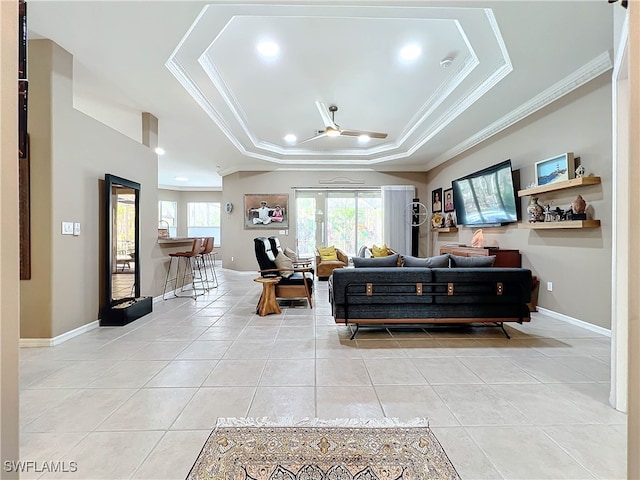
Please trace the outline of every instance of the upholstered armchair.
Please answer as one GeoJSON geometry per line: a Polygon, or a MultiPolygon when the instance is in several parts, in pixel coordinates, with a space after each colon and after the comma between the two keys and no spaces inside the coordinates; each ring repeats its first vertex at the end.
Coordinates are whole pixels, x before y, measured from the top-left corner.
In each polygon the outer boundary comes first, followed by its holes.
{"type": "Polygon", "coordinates": [[[256,259],[260,267],[259,271],[262,277],[280,277],[279,281],[275,286],[275,293],[277,298],[306,298],[312,309],[312,298],[314,277],[311,268],[306,268],[294,267],[289,259],[289,267],[279,267],[276,260],[277,252],[273,252],[271,243],[269,239],[264,237],[258,237],[254,239],[256,259]]]}
{"type": "Polygon", "coordinates": [[[327,250],[319,246],[316,250],[316,269],[317,275],[320,280],[327,280],[335,268],[345,268],[348,264],[348,256],[339,249],[335,248],[335,255],[333,259],[331,256],[324,255],[324,260],[322,254],[327,250]]]}

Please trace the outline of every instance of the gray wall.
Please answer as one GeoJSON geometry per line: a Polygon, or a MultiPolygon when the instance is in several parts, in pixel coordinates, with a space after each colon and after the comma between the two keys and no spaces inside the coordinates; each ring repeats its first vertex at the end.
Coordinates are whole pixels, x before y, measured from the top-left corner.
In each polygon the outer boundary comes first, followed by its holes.
{"type": "Polygon", "coordinates": [[[32,143],[32,187],[31,191],[32,231],[32,280],[21,281],[21,338],[51,338],[98,319],[102,271],[99,247],[103,233],[101,222],[101,187],[106,172],[141,183],[140,230],[141,294],[152,295],[157,241],[157,156],[149,148],[121,134],[74,109],[72,87],[73,79],[72,56],[50,40],[29,41],[30,93],[29,130],[32,143]],[[61,221],[81,222],[81,236],[61,235],[61,221]]]}
{"type": "MultiPolygon", "coordinates": [[[[522,188],[534,179],[534,163],[564,152],[574,152],[588,171],[602,178],[602,184],[540,195],[540,201],[566,208],[579,193],[594,210],[596,219],[600,219],[602,228],[570,230],[537,230],[519,229],[517,224],[504,227],[483,229],[485,244],[521,250],[523,257],[523,266],[532,270],[542,282],[538,304],[542,307],[610,329],[611,307],[611,178],[612,174],[611,159],[612,138],[611,123],[611,87],[608,75],[604,75],[474,149],[429,172],[428,189],[448,188],[453,180],[506,159],[511,158],[514,169],[520,169],[522,188]],[[553,292],[548,292],[545,286],[548,281],[553,282],[553,292]]],[[[461,227],[456,234],[434,234],[431,251],[437,252],[442,244],[451,242],[470,243],[474,229],[461,227]]],[[[521,201],[524,221],[529,197],[523,197],[521,201]]]]}

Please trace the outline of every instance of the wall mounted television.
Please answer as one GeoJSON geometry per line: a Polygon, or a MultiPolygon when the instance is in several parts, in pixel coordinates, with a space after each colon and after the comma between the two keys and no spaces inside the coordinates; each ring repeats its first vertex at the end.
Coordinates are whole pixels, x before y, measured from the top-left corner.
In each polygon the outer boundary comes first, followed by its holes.
{"type": "Polygon", "coordinates": [[[517,177],[512,170],[511,159],[502,162],[456,180],[452,182],[454,193],[454,202],[458,224],[466,226],[499,226],[519,221],[519,203],[516,196],[515,185],[519,183],[517,177]]]}

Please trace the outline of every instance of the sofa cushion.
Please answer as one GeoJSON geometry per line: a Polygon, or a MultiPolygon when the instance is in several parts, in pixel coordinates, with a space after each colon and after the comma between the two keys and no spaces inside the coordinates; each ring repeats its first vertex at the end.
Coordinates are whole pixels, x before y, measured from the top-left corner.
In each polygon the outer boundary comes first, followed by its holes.
{"type": "Polygon", "coordinates": [[[318,252],[322,261],[336,261],[338,260],[337,253],[334,245],[329,247],[317,247],[318,252]]]}
{"type": "Polygon", "coordinates": [[[391,267],[396,267],[398,261],[399,255],[397,254],[382,257],[364,258],[357,257],[353,257],[353,261],[354,267],[359,268],[391,267]]]}
{"type": "Polygon", "coordinates": [[[275,259],[275,263],[278,269],[289,269],[289,271],[283,271],[279,272],[280,276],[286,278],[290,277],[293,273],[293,265],[292,260],[281,252],[279,252],[275,259]]]}
{"type": "Polygon", "coordinates": [[[426,258],[420,258],[407,255],[402,257],[404,267],[415,268],[419,267],[438,268],[445,268],[449,267],[449,254],[445,254],[426,258]]]}
{"type": "Polygon", "coordinates": [[[378,247],[374,244],[371,249],[373,257],[375,258],[380,257],[385,257],[389,255],[388,247],[384,243],[382,247],[378,247]]]}
{"type": "Polygon", "coordinates": [[[454,255],[450,255],[451,268],[465,268],[488,267],[492,267],[495,261],[495,255],[491,256],[467,257],[460,256],[454,255]]]}
{"type": "Polygon", "coordinates": [[[370,258],[373,256],[371,250],[366,246],[362,246],[359,250],[357,256],[361,258],[370,258]]]}

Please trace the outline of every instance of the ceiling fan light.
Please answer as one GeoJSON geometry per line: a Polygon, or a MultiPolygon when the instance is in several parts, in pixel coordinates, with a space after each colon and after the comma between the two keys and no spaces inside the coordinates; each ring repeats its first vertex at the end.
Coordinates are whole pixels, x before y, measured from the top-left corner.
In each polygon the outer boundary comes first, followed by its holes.
{"type": "Polygon", "coordinates": [[[366,143],[370,141],[370,136],[365,134],[361,134],[363,135],[359,135],[358,138],[359,143],[366,143]]]}
{"type": "Polygon", "coordinates": [[[340,131],[331,127],[327,127],[325,132],[327,136],[333,137],[338,136],[340,136],[340,131]]]}
{"type": "Polygon", "coordinates": [[[284,140],[289,144],[295,144],[297,140],[297,138],[295,135],[291,134],[287,134],[286,136],[285,134],[284,140]]]}

